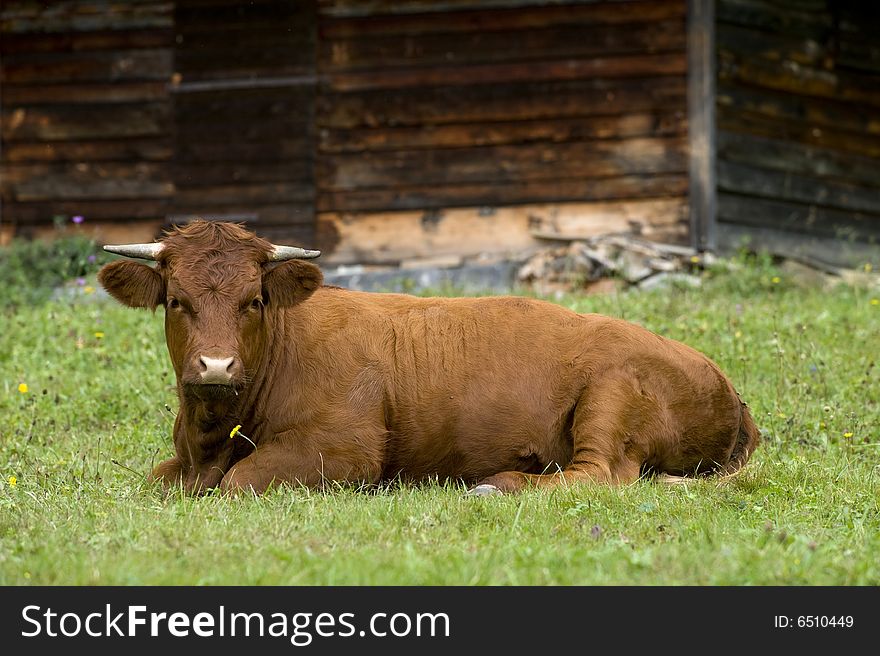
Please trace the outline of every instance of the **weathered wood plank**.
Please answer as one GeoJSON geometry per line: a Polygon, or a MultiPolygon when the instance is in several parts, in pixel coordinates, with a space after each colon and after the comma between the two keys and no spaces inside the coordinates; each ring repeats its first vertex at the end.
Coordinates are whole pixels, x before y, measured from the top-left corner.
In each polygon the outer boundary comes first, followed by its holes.
{"type": "Polygon", "coordinates": [[[216,90],[175,95],[174,101],[176,121],[183,124],[194,123],[201,123],[206,120],[217,122],[229,121],[234,122],[281,117],[287,120],[294,120],[297,116],[303,122],[307,121],[311,112],[311,101],[315,90],[305,87],[283,87],[236,90],[216,90]]]}
{"type": "Polygon", "coordinates": [[[128,139],[79,142],[12,142],[3,145],[3,160],[11,162],[52,162],[75,161],[161,161],[170,159],[173,153],[173,147],[170,139],[152,139],[128,139]]]}
{"type": "Polygon", "coordinates": [[[685,81],[683,75],[648,79],[591,80],[548,83],[528,83],[516,85],[486,85],[472,87],[466,95],[455,87],[362,92],[358,94],[322,94],[318,96],[316,113],[319,127],[347,128],[389,126],[413,126],[490,121],[528,120],[618,114],[683,108],[685,100],[685,81]]]}
{"type": "Polygon", "coordinates": [[[404,67],[425,67],[509,62],[514,51],[516,61],[564,59],[568,60],[631,54],[643,55],[684,51],[686,46],[683,20],[677,20],[656,23],[608,25],[568,25],[549,30],[496,31],[455,34],[404,35],[369,39],[355,38],[320,41],[318,55],[321,71],[331,73],[404,67]]]}
{"type": "Polygon", "coordinates": [[[736,83],[796,94],[870,105],[875,108],[880,106],[880,76],[872,83],[862,75],[856,75],[842,71],[832,71],[804,66],[789,61],[779,62],[771,62],[754,59],[745,59],[727,51],[720,51],[719,56],[718,75],[719,83],[736,83]]]}
{"type": "Polygon", "coordinates": [[[241,183],[199,187],[184,187],[176,189],[175,204],[181,206],[196,207],[201,205],[207,207],[234,204],[241,206],[289,203],[314,203],[314,184],[310,181],[299,183],[283,181],[271,183],[241,183]]]}
{"type": "Polygon", "coordinates": [[[610,78],[684,75],[686,71],[686,58],[684,52],[670,54],[632,55],[551,61],[446,66],[421,69],[403,69],[329,74],[324,78],[329,88],[336,92],[345,92],[382,89],[400,89],[429,86],[459,86],[463,85],[512,84],[527,82],[577,80],[597,78],[610,78]]]}
{"type": "Polygon", "coordinates": [[[726,120],[741,114],[758,115],[787,122],[793,122],[854,132],[880,135],[880,123],[871,112],[867,112],[860,106],[845,103],[832,99],[815,98],[765,89],[751,88],[728,84],[719,84],[717,100],[719,110],[718,116],[726,120]]]}
{"type": "Polygon", "coordinates": [[[880,193],[876,187],[865,187],[843,182],[829,181],[813,177],[724,161],[719,161],[718,166],[718,182],[720,190],[745,195],[835,208],[848,211],[872,213],[880,215],[880,193]]]}
{"type": "Polygon", "coordinates": [[[772,170],[812,176],[822,179],[839,180],[843,182],[873,187],[880,187],[880,161],[855,155],[789,142],[721,131],[718,132],[718,152],[720,160],[755,166],[772,170]]]}
{"type": "Polygon", "coordinates": [[[869,244],[851,240],[792,233],[767,227],[741,226],[732,223],[722,222],[718,226],[720,247],[723,254],[733,254],[743,247],[758,251],[767,252],[815,263],[823,263],[831,267],[862,268],[866,262],[873,264],[875,269],[880,268],[880,248],[875,244],[869,244]]]}
{"type": "Polygon", "coordinates": [[[287,134],[273,139],[225,141],[221,139],[206,141],[197,141],[193,138],[179,139],[176,144],[175,160],[180,164],[206,162],[249,161],[278,162],[278,167],[284,167],[284,161],[290,159],[302,159],[312,155],[311,141],[304,128],[301,134],[287,134]]]}
{"type": "Polygon", "coordinates": [[[193,187],[213,187],[229,183],[242,183],[301,181],[310,180],[312,173],[312,163],[310,159],[290,160],[284,162],[282,167],[277,162],[241,161],[186,163],[175,162],[171,168],[171,173],[178,189],[193,187]]]}
{"type": "Polygon", "coordinates": [[[165,178],[166,168],[160,163],[139,162],[134,164],[113,162],[103,162],[85,163],[81,162],[73,164],[4,164],[3,169],[3,186],[11,190],[13,199],[17,201],[110,199],[170,197],[174,191],[173,185],[165,178]]]}
{"type": "Polygon", "coordinates": [[[6,3],[0,12],[0,31],[4,34],[33,33],[92,32],[106,30],[130,30],[168,28],[173,28],[173,2],[125,2],[78,1],[43,3],[6,3]]]}
{"type": "Polygon", "coordinates": [[[842,239],[867,240],[876,235],[880,215],[840,210],[814,205],[803,204],[725,193],[719,193],[719,220],[745,226],[766,227],[798,234],[808,234],[823,237],[842,239]]]}
{"type": "Polygon", "coordinates": [[[58,215],[67,218],[77,215],[85,217],[84,226],[89,226],[92,222],[116,219],[152,219],[164,216],[169,207],[169,198],[152,198],[131,200],[101,199],[36,201],[9,203],[4,208],[4,220],[14,221],[20,224],[52,224],[54,216],[58,215]]]}
{"type": "Polygon", "coordinates": [[[159,48],[170,48],[174,46],[174,32],[170,29],[148,29],[126,30],[115,29],[92,32],[77,32],[69,31],[44,33],[8,34],[4,33],[0,43],[0,55],[19,55],[28,53],[75,52],[101,50],[121,50],[159,48]]]}
{"type": "Polygon", "coordinates": [[[322,130],[319,136],[319,151],[326,153],[335,153],[422,148],[481,146],[525,143],[582,141],[588,139],[621,139],[635,137],[661,137],[684,135],[687,129],[687,122],[683,111],[660,111],[614,116],[598,116],[570,119],[504,122],[389,128],[357,128],[349,130],[322,130]]]}
{"type": "Polygon", "coordinates": [[[397,186],[385,189],[359,189],[340,191],[321,190],[318,197],[317,209],[321,212],[375,211],[438,208],[461,206],[502,206],[506,204],[525,203],[630,199],[657,197],[686,196],[688,191],[688,176],[684,173],[590,179],[584,178],[537,181],[517,181],[503,184],[487,183],[475,184],[464,182],[446,186],[438,185],[397,186]]]}
{"type": "Polygon", "coordinates": [[[310,203],[304,202],[300,203],[294,202],[261,205],[250,203],[228,203],[221,206],[215,206],[198,202],[192,205],[186,205],[179,203],[173,203],[173,209],[169,215],[171,219],[186,217],[190,218],[201,217],[218,220],[247,221],[262,226],[305,226],[313,228],[315,224],[314,206],[310,203]]]}
{"type": "Polygon", "coordinates": [[[483,2],[476,11],[472,6],[460,11],[446,11],[426,16],[420,13],[376,14],[354,17],[337,18],[324,11],[320,23],[321,39],[330,40],[397,35],[419,36],[438,33],[449,34],[472,32],[487,34],[495,31],[534,30],[565,26],[619,25],[643,22],[654,23],[671,19],[685,19],[685,4],[680,0],[649,0],[623,3],[605,2],[555,5],[547,4],[512,7],[492,7],[483,2]]]}
{"type": "Polygon", "coordinates": [[[778,120],[746,112],[735,114],[725,112],[719,117],[718,128],[725,131],[781,140],[815,146],[820,148],[847,152],[871,158],[880,158],[880,135],[872,135],[858,132],[842,131],[829,127],[813,125],[800,121],[778,120]]]}
{"type": "MultiPolygon", "coordinates": [[[[474,0],[405,0],[401,1],[387,0],[318,0],[319,14],[331,16],[372,16],[390,14],[425,13],[443,13],[458,10],[474,10],[474,0]]],[[[516,8],[533,5],[535,0],[481,0],[479,8],[516,8]]],[[[542,0],[542,4],[548,5],[567,4],[587,4],[599,2],[612,3],[624,2],[628,0],[571,0],[542,0]]]]}
{"type": "Polygon", "coordinates": [[[465,208],[423,212],[355,213],[322,213],[318,215],[318,248],[322,249],[322,261],[329,263],[397,263],[401,260],[443,255],[472,256],[487,252],[514,253],[534,248],[541,244],[532,237],[532,230],[551,231],[555,233],[587,235],[635,230],[647,238],[680,243],[686,233],[687,207],[685,199],[664,199],[597,203],[544,204],[487,208],[465,208]]]}
{"type": "Polygon", "coordinates": [[[4,85],[3,92],[0,98],[4,107],[12,107],[24,105],[42,105],[51,104],[56,105],[110,103],[155,102],[167,100],[169,96],[167,81],[157,81],[155,82],[111,82],[68,84],[70,83],[30,85],[4,85]]]}
{"type": "Polygon", "coordinates": [[[716,10],[718,24],[729,23],[776,33],[795,35],[819,40],[833,28],[833,19],[828,11],[801,11],[798,7],[774,5],[764,0],[718,0],[716,10]]]}
{"type": "Polygon", "coordinates": [[[170,130],[170,108],[167,103],[143,103],[134,105],[122,105],[108,104],[90,105],[46,106],[15,109],[2,114],[2,137],[4,141],[81,141],[95,139],[129,138],[167,135],[170,130]]]}
{"type": "Polygon", "coordinates": [[[5,56],[0,79],[5,84],[37,84],[100,81],[157,80],[169,80],[173,71],[173,52],[169,49],[129,50],[34,54],[5,56]]]}
{"type": "Polygon", "coordinates": [[[352,189],[409,185],[470,183],[479,182],[506,182],[560,178],[563,170],[566,177],[596,177],[656,173],[678,173],[687,169],[687,145],[680,137],[659,139],[631,139],[619,141],[599,141],[517,146],[497,146],[442,150],[416,150],[337,155],[331,159],[319,159],[317,170],[322,189],[352,189]]]}

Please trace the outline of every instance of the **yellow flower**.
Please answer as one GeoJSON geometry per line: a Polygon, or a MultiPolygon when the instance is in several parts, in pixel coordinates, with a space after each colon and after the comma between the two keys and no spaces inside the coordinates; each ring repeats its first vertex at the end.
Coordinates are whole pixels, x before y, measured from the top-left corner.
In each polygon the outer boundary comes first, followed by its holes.
{"type": "Polygon", "coordinates": [[[95,291],[94,287],[90,286],[84,286],[83,290],[85,294],[91,294],[95,291]]]}
{"type": "Polygon", "coordinates": [[[230,432],[229,437],[231,439],[238,433],[241,427],[240,423],[234,427],[230,432]]]}
{"type": "Polygon", "coordinates": [[[780,277],[776,276],[775,276],[771,278],[771,282],[774,284],[778,284],[781,280],[780,277]]]}
{"type": "Polygon", "coordinates": [[[738,338],[742,337],[742,333],[740,330],[736,330],[733,337],[738,338]]]}
{"type": "Polygon", "coordinates": [[[9,486],[14,488],[17,484],[17,478],[14,476],[9,476],[8,480],[8,484],[9,486]]]}
{"type": "Polygon", "coordinates": [[[782,412],[777,412],[777,417],[783,419],[787,418],[786,417],[786,414],[782,412]]]}
{"type": "Polygon", "coordinates": [[[871,263],[865,263],[863,268],[865,273],[871,273],[873,267],[871,263]]]}
{"type": "Polygon", "coordinates": [[[694,255],[690,257],[690,262],[695,264],[700,262],[700,260],[699,256],[695,255],[694,255]]]}
{"type": "Polygon", "coordinates": [[[853,437],[854,433],[852,432],[846,432],[842,434],[845,439],[849,439],[853,437]]]}
{"type": "Polygon", "coordinates": [[[870,303],[872,306],[876,306],[880,305],[880,299],[876,298],[872,298],[870,301],[870,303]]]}
{"type": "Polygon", "coordinates": [[[98,331],[94,333],[95,338],[98,339],[103,339],[105,335],[105,333],[100,331],[98,331]]]}
{"type": "Polygon", "coordinates": [[[18,385],[18,389],[19,393],[23,394],[27,394],[29,389],[27,384],[26,383],[22,383],[18,385]]]}

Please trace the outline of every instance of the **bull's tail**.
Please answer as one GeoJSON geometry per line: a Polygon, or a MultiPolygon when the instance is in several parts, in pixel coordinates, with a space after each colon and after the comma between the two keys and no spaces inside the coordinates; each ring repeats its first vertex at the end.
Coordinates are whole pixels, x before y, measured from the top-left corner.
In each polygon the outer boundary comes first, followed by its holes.
{"type": "MultiPolygon", "coordinates": [[[[733,448],[726,464],[718,468],[715,472],[716,477],[722,479],[729,479],[737,475],[748,461],[760,442],[760,431],[755,423],[747,406],[743,403],[741,407],[741,415],[739,427],[733,448]]],[[[694,477],[660,474],[655,480],[667,484],[679,484],[692,481],[694,477]]]]}
{"type": "Polygon", "coordinates": [[[743,403],[741,407],[741,416],[739,429],[734,446],[727,463],[719,473],[727,476],[735,474],[747,463],[760,441],[760,431],[755,423],[747,406],[743,403]]]}

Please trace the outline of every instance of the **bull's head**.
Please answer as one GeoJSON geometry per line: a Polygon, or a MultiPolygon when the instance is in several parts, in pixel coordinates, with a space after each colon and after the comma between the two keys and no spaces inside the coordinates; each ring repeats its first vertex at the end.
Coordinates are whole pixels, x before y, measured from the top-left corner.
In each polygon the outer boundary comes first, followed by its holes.
{"type": "Polygon", "coordinates": [[[103,247],[109,252],[158,262],[155,268],[128,259],[107,264],[99,273],[99,280],[106,290],[121,303],[133,307],[155,308],[164,305],[166,339],[181,394],[194,401],[220,402],[245,388],[267,358],[266,348],[279,309],[291,307],[305,300],[323,282],[319,268],[302,260],[319,256],[321,252],[286,246],[276,246],[237,225],[204,221],[196,221],[167,233],[162,242],[103,247]]]}

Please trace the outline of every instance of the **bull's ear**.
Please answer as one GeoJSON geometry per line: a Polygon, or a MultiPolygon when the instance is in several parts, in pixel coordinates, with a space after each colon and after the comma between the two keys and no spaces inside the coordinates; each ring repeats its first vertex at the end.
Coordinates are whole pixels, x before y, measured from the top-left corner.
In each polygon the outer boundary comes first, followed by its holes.
{"type": "Polygon", "coordinates": [[[323,283],[323,275],[318,267],[310,263],[300,260],[289,260],[270,269],[263,274],[263,289],[267,299],[267,303],[282,307],[289,307],[305,300],[323,283]]]}
{"type": "Polygon", "coordinates": [[[106,265],[98,272],[98,280],[111,296],[127,306],[154,309],[164,302],[164,287],[161,275],[152,267],[136,262],[125,260],[119,260],[106,265]]]}

